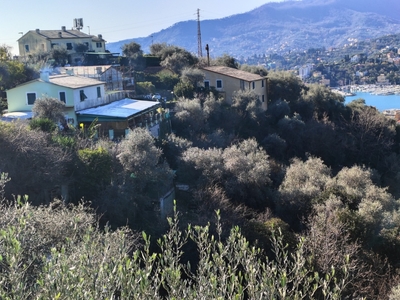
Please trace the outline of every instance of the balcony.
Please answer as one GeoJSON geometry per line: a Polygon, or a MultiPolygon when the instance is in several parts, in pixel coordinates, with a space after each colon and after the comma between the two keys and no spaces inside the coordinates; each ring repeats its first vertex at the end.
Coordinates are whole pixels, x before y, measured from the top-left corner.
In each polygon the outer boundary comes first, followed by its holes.
{"type": "Polygon", "coordinates": [[[117,92],[110,93],[100,98],[88,99],[86,99],[83,101],[75,104],[75,111],[78,111],[89,108],[96,107],[114,102],[115,101],[121,100],[129,97],[126,96],[132,91],[119,91],[117,92]]]}

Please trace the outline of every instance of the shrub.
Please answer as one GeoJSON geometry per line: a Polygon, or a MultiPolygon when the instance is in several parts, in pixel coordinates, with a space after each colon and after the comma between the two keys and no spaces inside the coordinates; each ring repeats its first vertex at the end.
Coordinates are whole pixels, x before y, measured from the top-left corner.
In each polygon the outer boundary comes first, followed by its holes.
{"type": "Polygon", "coordinates": [[[55,123],[51,120],[47,118],[35,118],[30,121],[29,125],[32,130],[40,130],[46,132],[53,132],[57,127],[55,123]]]}
{"type": "Polygon", "coordinates": [[[309,258],[304,251],[304,239],[300,240],[294,252],[290,255],[279,233],[273,235],[271,239],[275,260],[270,260],[263,255],[259,249],[252,247],[242,235],[238,227],[233,228],[225,241],[221,239],[221,225],[218,217],[216,225],[216,235],[210,234],[210,225],[189,227],[184,232],[179,230],[177,212],[173,218],[169,218],[170,230],[157,241],[161,252],[153,254],[150,250],[150,240],[146,234],[142,234],[144,242],[143,247],[139,247],[136,236],[126,229],[120,229],[113,232],[107,229],[103,231],[98,228],[92,214],[81,205],[68,208],[55,201],[50,207],[33,207],[28,204],[12,205],[2,205],[0,209],[3,217],[0,221],[0,298],[6,299],[198,299],[200,295],[205,299],[284,299],[317,298],[318,294],[324,295],[326,299],[340,299],[343,290],[349,279],[346,261],[340,266],[342,278],[338,281],[333,268],[323,275],[314,271],[308,263],[309,258]],[[183,247],[191,239],[197,247],[198,264],[192,269],[190,265],[182,263],[183,247]]]}

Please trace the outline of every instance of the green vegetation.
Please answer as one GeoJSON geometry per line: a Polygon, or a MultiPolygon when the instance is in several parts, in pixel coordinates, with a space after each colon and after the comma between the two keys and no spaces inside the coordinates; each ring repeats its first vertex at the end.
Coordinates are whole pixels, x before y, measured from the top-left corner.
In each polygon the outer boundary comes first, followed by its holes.
{"type": "MultiPolygon", "coordinates": [[[[303,83],[292,73],[235,65],[252,72],[268,74],[268,111],[263,111],[255,94],[248,91],[237,92],[230,106],[216,92],[199,89],[197,85],[202,79],[194,58],[178,47],[155,44],[152,55],[157,56],[167,69],[155,76],[158,86],[170,81],[183,92],[173,102],[163,103],[173,109],[171,124],[174,133],[155,139],[146,129],[136,128],[118,143],[95,138],[92,129],[99,125],[93,122],[88,132],[47,130],[45,124],[58,121],[57,103],[51,100],[38,101],[37,118],[30,124],[0,122],[0,171],[4,173],[0,180],[3,218],[0,224],[0,276],[3,298],[34,298],[125,299],[129,298],[174,299],[204,297],[208,299],[343,299],[347,298],[384,299],[397,296],[400,241],[400,189],[398,183],[400,171],[399,125],[360,99],[345,106],[343,98],[324,86],[303,83]],[[175,212],[166,219],[160,198],[172,189],[177,183],[175,212]],[[185,94],[185,87],[194,94],[185,94]]],[[[211,63],[235,64],[228,55],[211,63]]]]}

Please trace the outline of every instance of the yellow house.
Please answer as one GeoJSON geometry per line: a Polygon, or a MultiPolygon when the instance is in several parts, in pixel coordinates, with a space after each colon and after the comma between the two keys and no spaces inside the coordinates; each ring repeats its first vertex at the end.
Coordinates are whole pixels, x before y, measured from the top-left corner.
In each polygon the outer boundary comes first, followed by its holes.
{"type": "Polygon", "coordinates": [[[94,52],[105,52],[105,41],[102,37],[102,35],[95,36],[87,34],[75,29],[69,30],[63,25],[60,30],[42,30],[38,29],[29,31],[22,36],[18,41],[19,47],[19,54],[23,57],[42,52],[48,52],[52,49],[57,48],[65,48],[68,52],[68,54],[72,54],[76,53],[76,45],[82,44],[87,47],[87,51],[94,52]]]}
{"type": "Polygon", "coordinates": [[[200,69],[205,73],[204,86],[206,88],[215,87],[224,97],[227,103],[231,104],[233,95],[235,91],[244,90],[249,90],[257,94],[263,109],[267,109],[267,78],[260,75],[224,66],[210,66],[200,69]]]}

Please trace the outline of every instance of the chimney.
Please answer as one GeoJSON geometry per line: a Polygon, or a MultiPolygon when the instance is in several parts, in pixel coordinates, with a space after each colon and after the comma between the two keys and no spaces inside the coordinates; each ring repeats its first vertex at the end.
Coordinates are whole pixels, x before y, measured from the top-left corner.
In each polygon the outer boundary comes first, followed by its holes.
{"type": "Polygon", "coordinates": [[[102,35],[100,34],[98,34],[98,38],[101,39],[102,39],[102,35]]]}
{"type": "Polygon", "coordinates": [[[42,70],[44,71],[40,71],[40,79],[46,82],[49,82],[49,71],[42,70]]]}
{"type": "Polygon", "coordinates": [[[62,32],[58,32],[59,39],[60,38],[62,38],[62,32]]]}
{"type": "Polygon", "coordinates": [[[38,29],[36,29],[36,33],[39,33],[41,31],[38,29]]]}
{"type": "Polygon", "coordinates": [[[62,26],[61,28],[63,32],[64,31],[65,33],[66,29],[66,26],[62,26]]]}

